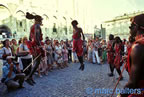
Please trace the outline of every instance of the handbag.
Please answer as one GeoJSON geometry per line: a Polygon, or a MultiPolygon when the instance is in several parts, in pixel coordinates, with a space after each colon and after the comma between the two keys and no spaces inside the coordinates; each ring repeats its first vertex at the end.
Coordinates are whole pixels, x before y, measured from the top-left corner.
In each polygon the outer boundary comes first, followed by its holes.
{"type": "MultiPolygon", "coordinates": [[[[19,57],[23,57],[28,55],[30,53],[28,52],[18,52],[16,56],[19,57]]],[[[23,51],[24,49],[24,44],[23,46],[23,51]]]]}
{"type": "Polygon", "coordinates": [[[5,50],[4,48],[4,53],[2,57],[3,60],[6,60],[7,55],[5,50]]]}

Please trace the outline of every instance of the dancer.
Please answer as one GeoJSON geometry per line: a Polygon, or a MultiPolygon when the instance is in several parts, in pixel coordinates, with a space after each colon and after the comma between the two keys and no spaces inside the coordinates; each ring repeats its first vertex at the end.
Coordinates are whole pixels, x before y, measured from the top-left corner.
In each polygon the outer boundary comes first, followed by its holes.
{"type": "MultiPolygon", "coordinates": [[[[114,51],[115,57],[114,62],[114,66],[116,69],[120,77],[121,73],[120,66],[122,66],[123,62],[122,61],[122,42],[120,38],[121,37],[115,37],[115,44],[114,48],[115,52],[114,51]]],[[[120,80],[124,79],[123,78],[122,76],[120,80]]]]}
{"type": "Polygon", "coordinates": [[[45,54],[44,55],[44,51],[42,47],[42,43],[41,41],[43,40],[42,35],[41,27],[40,27],[42,24],[42,17],[38,15],[33,15],[27,12],[26,17],[28,19],[34,19],[35,21],[32,27],[31,26],[30,34],[30,38],[29,36],[30,42],[28,42],[28,44],[30,51],[33,56],[34,60],[37,56],[38,57],[34,63],[35,63],[33,68],[32,69],[31,73],[30,74],[27,79],[27,82],[31,84],[31,82],[36,83],[32,80],[32,76],[39,66],[42,56],[43,58],[45,54]]]}
{"type": "Polygon", "coordinates": [[[83,57],[83,42],[85,39],[82,29],[77,26],[78,24],[79,23],[75,20],[73,20],[71,24],[72,24],[73,28],[73,37],[72,35],[73,39],[73,52],[76,52],[78,57],[78,59],[81,65],[79,69],[80,70],[84,71],[82,70],[84,70],[83,57]],[[83,40],[81,40],[81,33],[83,37],[83,40]]]}
{"type": "Polygon", "coordinates": [[[128,53],[128,57],[127,61],[128,67],[129,77],[130,75],[128,83],[126,84],[124,88],[127,89],[125,88],[134,89],[141,89],[141,91],[136,92],[132,94],[133,93],[129,94],[130,93],[121,94],[121,97],[144,97],[144,93],[142,89],[144,88],[144,63],[143,65],[144,61],[143,59],[144,57],[144,14],[141,14],[136,16],[132,19],[131,20],[131,26],[128,28],[130,28],[130,32],[131,36],[135,38],[135,41],[128,53]]]}
{"type": "Polygon", "coordinates": [[[113,76],[114,66],[114,35],[110,34],[109,36],[109,40],[107,44],[107,56],[108,62],[110,69],[111,73],[108,74],[110,77],[113,76]]]}

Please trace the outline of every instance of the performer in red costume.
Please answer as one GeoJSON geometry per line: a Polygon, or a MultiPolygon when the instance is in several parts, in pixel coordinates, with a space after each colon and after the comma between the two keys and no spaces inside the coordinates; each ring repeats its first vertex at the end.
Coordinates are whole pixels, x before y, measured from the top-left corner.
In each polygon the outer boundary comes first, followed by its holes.
{"type": "MultiPolygon", "coordinates": [[[[120,38],[121,37],[115,37],[115,44],[114,48],[115,52],[114,55],[115,53],[114,65],[120,77],[121,73],[120,66],[122,66],[122,42],[120,38]]],[[[121,77],[121,81],[123,78],[124,77],[121,77]]]]}
{"type": "Polygon", "coordinates": [[[126,84],[124,88],[135,89],[141,89],[141,92],[137,91],[136,92],[132,94],[126,93],[125,94],[121,93],[121,97],[144,97],[144,89],[143,91],[144,85],[144,14],[140,14],[140,15],[134,17],[131,21],[130,31],[131,37],[134,37],[135,39],[135,41],[128,53],[128,57],[127,61],[128,67],[129,77],[130,75],[128,83],[126,84]]]}
{"type": "Polygon", "coordinates": [[[76,52],[77,54],[78,59],[81,65],[79,69],[83,71],[84,70],[83,57],[83,42],[85,39],[82,29],[77,26],[78,24],[79,23],[75,20],[73,21],[71,22],[73,23],[71,23],[73,27],[73,37],[72,35],[73,39],[73,52],[76,52]],[[81,40],[81,33],[83,37],[83,40],[81,40]]]}
{"type": "Polygon", "coordinates": [[[27,80],[27,81],[31,86],[33,82],[34,83],[36,83],[32,80],[32,76],[39,66],[40,62],[42,57],[44,57],[44,51],[42,47],[42,43],[43,45],[42,40],[43,40],[42,35],[41,27],[40,27],[42,24],[42,17],[38,15],[33,15],[27,12],[26,14],[26,18],[29,19],[34,19],[35,21],[31,28],[30,32],[30,36],[29,38],[30,40],[27,44],[30,50],[31,54],[32,54],[34,59],[38,56],[39,56],[34,63],[34,66],[27,80]]]}
{"type": "Polygon", "coordinates": [[[107,56],[108,62],[110,69],[111,73],[108,74],[110,77],[113,76],[114,66],[114,35],[110,34],[109,36],[109,40],[107,44],[107,56]]]}

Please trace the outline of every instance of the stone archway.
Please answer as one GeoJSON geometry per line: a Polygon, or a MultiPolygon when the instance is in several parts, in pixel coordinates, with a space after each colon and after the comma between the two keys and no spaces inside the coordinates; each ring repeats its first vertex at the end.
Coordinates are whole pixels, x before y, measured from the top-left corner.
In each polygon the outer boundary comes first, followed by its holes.
{"type": "Polygon", "coordinates": [[[46,36],[47,38],[49,31],[49,16],[45,14],[42,15],[43,21],[43,27],[42,25],[43,30],[44,34],[43,32],[45,38],[46,36]]]}
{"type": "Polygon", "coordinates": [[[8,7],[3,4],[0,4],[0,21],[5,20],[5,19],[10,17],[11,16],[11,12],[8,7]]]}
{"type": "Polygon", "coordinates": [[[18,36],[21,37],[26,36],[27,29],[27,25],[25,16],[25,12],[23,10],[19,10],[18,11],[17,10],[15,15],[16,19],[16,25],[18,36]]]}
{"type": "Polygon", "coordinates": [[[10,38],[12,36],[11,29],[6,25],[0,25],[0,38],[10,38]]]}

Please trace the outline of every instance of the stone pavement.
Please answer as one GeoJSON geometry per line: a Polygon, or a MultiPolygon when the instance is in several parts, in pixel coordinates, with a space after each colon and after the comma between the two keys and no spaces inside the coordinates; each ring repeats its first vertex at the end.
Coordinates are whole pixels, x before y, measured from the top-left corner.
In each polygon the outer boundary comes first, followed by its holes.
{"type": "MultiPolygon", "coordinates": [[[[117,81],[116,79],[118,76],[118,75],[115,69],[115,76],[110,78],[110,77],[106,76],[109,71],[109,69],[108,64],[101,65],[93,64],[86,62],[85,63],[85,70],[83,71],[78,70],[79,66],[81,66],[77,63],[73,64],[70,64],[67,68],[59,70],[55,70],[51,72],[49,72],[48,76],[44,76],[41,78],[35,76],[36,85],[32,86],[30,86],[26,83],[24,83],[25,88],[15,91],[13,91],[9,93],[7,93],[6,88],[4,85],[1,85],[0,92],[0,97],[110,97],[110,95],[106,94],[95,94],[94,91],[96,89],[113,89],[117,81]],[[90,89],[92,90],[87,90],[90,89]]],[[[119,82],[118,88],[122,88],[124,86],[128,79],[128,75],[126,71],[124,71],[123,76],[124,76],[124,80],[119,82]]]]}

